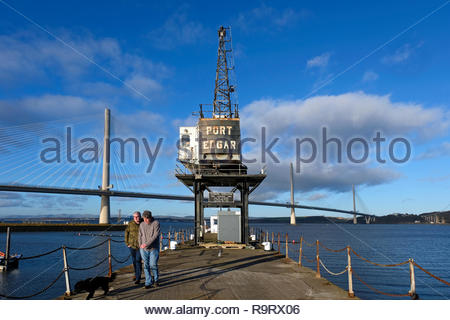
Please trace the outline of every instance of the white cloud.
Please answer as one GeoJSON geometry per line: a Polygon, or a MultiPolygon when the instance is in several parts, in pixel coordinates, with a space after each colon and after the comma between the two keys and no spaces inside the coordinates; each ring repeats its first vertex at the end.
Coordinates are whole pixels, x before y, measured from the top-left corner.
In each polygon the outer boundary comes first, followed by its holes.
{"type": "Polygon", "coordinates": [[[323,199],[328,197],[329,196],[323,193],[315,193],[307,197],[307,200],[310,201],[315,201],[323,199]]]}
{"type": "Polygon", "coordinates": [[[307,61],[306,65],[307,69],[312,68],[318,67],[319,68],[323,68],[327,66],[329,62],[330,56],[331,58],[331,53],[327,52],[321,55],[314,57],[307,61]]]}
{"type": "Polygon", "coordinates": [[[169,16],[162,26],[152,31],[148,35],[155,47],[165,50],[169,50],[181,45],[190,45],[205,37],[208,31],[205,28],[201,23],[193,21],[189,21],[187,13],[187,6],[183,6],[170,16],[169,16]]]}
{"type": "MultiPolygon", "coordinates": [[[[161,92],[163,88],[162,85],[153,79],[150,78],[139,74],[136,74],[131,77],[125,81],[126,84],[134,88],[139,92],[146,96],[152,96],[156,93],[157,93],[161,92]]],[[[139,95],[135,94],[139,97],[141,96],[139,95]]]]}
{"type": "Polygon", "coordinates": [[[366,71],[363,76],[362,81],[365,82],[371,82],[377,80],[379,77],[380,76],[376,73],[372,71],[366,71]]]}
{"type": "Polygon", "coordinates": [[[99,100],[94,100],[76,96],[69,96],[45,94],[47,95],[10,100],[0,100],[0,119],[8,124],[34,122],[45,121],[68,118],[90,114],[97,114],[103,111],[107,104],[99,100]]]}
{"type": "Polygon", "coordinates": [[[281,10],[268,6],[263,3],[262,5],[247,11],[239,13],[235,23],[233,25],[245,32],[250,32],[254,33],[257,30],[267,32],[279,31],[284,28],[294,25],[300,20],[309,15],[309,12],[305,10],[295,10],[291,8],[286,8],[281,10]]]}
{"type": "Polygon", "coordinates": [[[418,155],[416,158],[418,160],[430,159],[445,156],[449,156],[450,154],[450,142],[444,142],[439,145],[440,146],[430,148],[428,149],[424,152],[418,155]]]}
{"type": "MultiPolygon", "coordinates": [[[[273,196],[289,190],[289,162],[295,162],[295,138],[310,137],[318,142],[318,152],[315,162],[308,164],[302,163],[300,171],[295,178],[296,189],[306,192],[316,190],[329,190],[335,192],[349,191],[352,184],[369,186],[387,183],[402,177],[391,164],[379,165],[374,162],[374,144],[373,139],[378,130],[387,140],[385,147],[393,137],[404,137],[411,141],[424,141],[447,133],[449,126],[449,115],[441,108],[427,108],[417,103],[393,102],[389,96],[372,95],[361,92],[353,92],[334,96],[318,96],[304,100],[261,100],[253,102],[241,109],[241,126],[244,130],[243,137],[255,137],[258,143],[248,143],[244,149],[244,158],[249,159],[255,158],[257,162],[248,166],[254,171],[258,171],[262,166],[260,153],[261,127],[266,127],[266,146],[276,137],[281,138],[272,150],[281,162],[276,163],[267,155],[266,162],[268,177],[263,185],[254,192],[266,196],[273,196]],[[352,164],[346,161],[346,142],[355,137],[365,138],[369,143],[371,157],[364,164],[352,164]],[[343,149],[343,163],[337,163],[335,157],[329,156],[328,163],[322,163],[322,142],[319,136],[323,127],[327,128],[328,138],[332,137],[341,138],[343,149]]],[[[329,147],[328,154],[336,154],[329,147]]]]}
{"type": "Polygon", "coordinates": [[[271,135],[276,135],[280,136],[294,133],[298,135],[307,134],[316,136],[323,126],[329,127],[329,133],[344,139],[352,138],[355,134],[359,136],[370,137],[377,131],[381,131],[386,136],[411,134],[426,139],[446,132],[449,127],[449,115],[440,108],[427,108],[417,103],[392,102],[389,95],[384,96],[367,94],[363,92],[352,92],[339,95],[319,96],[313,97],[306,100],[259,100],[251,103],[241,110],[242,125],[250,134],[259,135],[262,125],[266,126],[271,135]]]}
{"type": "Polygon", "coordinates": [[[406,62],[414,54],[416,49],[420,48],[423,44],[423,42],[420,42],[416,45],[412,45],[408,43],[399,48],[395,51],[395,53],[384,56],[381,61],[386,64],[398,64],[406,62]]]}
{"type": "MultiPolygon", "coordinates": [[[[93,79],[103,79],[95,83],[104,83],[104,87],[112,86],[118,89],[124,89],[129,94],[136,97],[136,92],[120,80],[146,78],[146,84],[142,87],[145,91],[157,82],[161,88],[161,80],[169,76],[171,72],[165,65],[135,54],[123,51],[118,41],[112,38],[95,38],[89,34],[75,35],[66,32],[57,35],[74,50],[54,39],[39,36],[32,33],[24,33],[9,35],[0,35],[0,84],[8,86],[12,85],[16,86],[38,81],[42,85],[47,85],[53,89],[55,78],[67,88],[72,89],[80,87],[82,82],[93,82],[93,79]]],[[[140,84],[144,84],[141,79],[140,84]]]]}

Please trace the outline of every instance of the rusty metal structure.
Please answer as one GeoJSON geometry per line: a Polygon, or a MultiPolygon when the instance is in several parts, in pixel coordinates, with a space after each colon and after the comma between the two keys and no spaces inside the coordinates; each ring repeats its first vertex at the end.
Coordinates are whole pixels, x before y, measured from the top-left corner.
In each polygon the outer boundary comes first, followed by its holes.
{"type": "Polygon", "coordinates": [[[258,174],[248,174],[246,166],[242,163],[240,123],[238,107],[235,97],[236,84],[231,83],[229,73],[234,69],[232,55],[231,29],[221,26],[218,31],[219,40],[214,95],[212,110],[205,110],[205,106],[212,106],[201,104],[198,114],[199,118],[196,127],[180,127],[180,142],[178,154],[178,160],[189,172],[176,171],[175,176],[194,193],[195,209],[195,244],[200,241],[204,231],[204,207],[234,207],[240,209],[241,221],[241,243],[248,243],[248,196],[264,179],[266,175],[262,173],[258,174]],[[216,192],[212,188],[229,188],[228,192],[216,192]],[[236,191],[240,193],[238,200],[234,200],[236,191]],[[205,191],[208,191],[208,198],[205,197],[205,191]]]}

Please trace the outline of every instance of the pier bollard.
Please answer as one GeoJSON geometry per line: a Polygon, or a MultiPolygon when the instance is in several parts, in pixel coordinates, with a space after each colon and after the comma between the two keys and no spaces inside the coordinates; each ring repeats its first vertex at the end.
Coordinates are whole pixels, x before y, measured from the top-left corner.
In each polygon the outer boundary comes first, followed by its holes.
{"type": "Polygon", "coordinates": [[[347,251],[348,263],[347,267],[348,273],[348,296],[350,297],[354,297],[353,287],[352,280],[352,272],[351,259],[350,250],[350,246],[347,246],[347,251]]]}
{"type": "Polygon", "coordinates": [[[111,277],[112,275],[112,264],[111,247],[111,239],[109,236],[108,241],[108,266],[109,264],[108,269],[108,277],[111,277]]]}
{"type": "Polygon", "coordinates": [[[415,285],[415,281],[414,264],[414,260],[410,258],[409,260],[410,274],[410,283],[411,281],[409,295],[412,296],[414,295],[416,291],[415,285]]]}
{"type": "Polygon", "coordinates": [[[280,254],[280,234],[278,231],[278,247],[277,245],[278,249],[278,254],[280,254]]]}
{"type": "Polygon", "coordinates": [[[316,240],[316,257],[317,265],[316,278],[321,278],[320,271],[320,266],[319,249],[319,240],[316,240]]]}
{"type": "Polygon", "coordinates": [[[288,233],[287,232],[285,237],[286,239],[286,260],[288,257],[288,233]]]}
{"type": "Polygon", "coordinates": [[[71,294],[71,290],[69,274],[69,270],[67,260],[66,248],[63,244],[62,248],[63,250],[63,255],[64,269],[65,277],[66,289],[65,296],[70,296],[71,294]]]}
{"type": "Polygon", "coordinates": [[[302,264],[302,248],[303,240],[303,236],[300,237],[300,242],[299,257],[299,263],[298,263],[301,268],[302,264]]]}

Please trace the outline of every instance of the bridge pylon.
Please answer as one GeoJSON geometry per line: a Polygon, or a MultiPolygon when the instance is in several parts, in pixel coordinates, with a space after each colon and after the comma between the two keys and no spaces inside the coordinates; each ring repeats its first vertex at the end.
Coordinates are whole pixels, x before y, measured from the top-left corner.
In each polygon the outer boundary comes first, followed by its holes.
{"type": "MultiPolygon", "coordinates": [[[[102,183],[101,190],[106,191],[113,187],[110,184],[110,109],[106,108],[105,109],[104,137],[103,160],[103,166],[102,183]]],[[[110,195],[101,195],[101,204],[99,220],[99,224],[110,224],[110,195]]]]}

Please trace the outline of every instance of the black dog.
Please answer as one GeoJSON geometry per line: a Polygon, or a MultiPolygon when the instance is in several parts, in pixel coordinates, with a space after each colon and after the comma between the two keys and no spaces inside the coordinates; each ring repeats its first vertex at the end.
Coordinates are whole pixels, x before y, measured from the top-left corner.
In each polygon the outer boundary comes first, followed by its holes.
{"type": "Polygon", "coordinates": [[[88,300],[93,297],[94,294],[96,289],[101,288],[103,289],[105,295],[108,293],[109,289],[109,282],[110,282],[115,278],[115,274],[111,274],[113,275],[110,277],[100,277],[100,276],[93,278],[88,278],[85,280],[80,281],[75,284],[74,293],[78,294],[79,293],[85,291],[89,292],[89,294],[86,298],[86,300],[88,300]]]}

